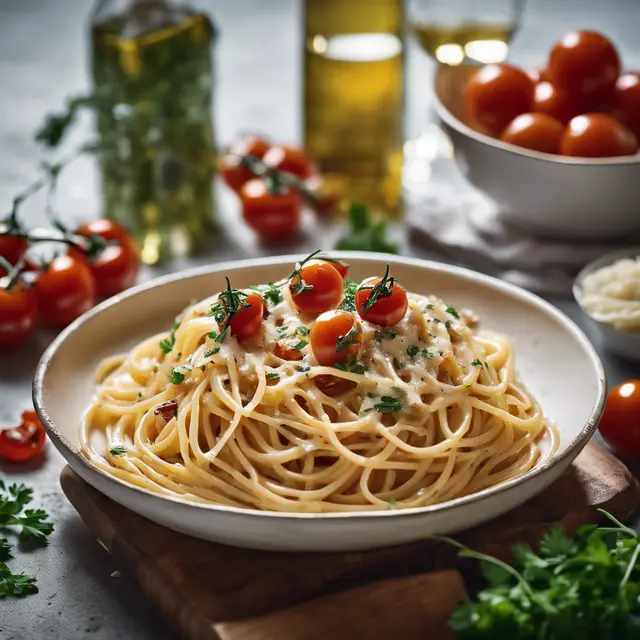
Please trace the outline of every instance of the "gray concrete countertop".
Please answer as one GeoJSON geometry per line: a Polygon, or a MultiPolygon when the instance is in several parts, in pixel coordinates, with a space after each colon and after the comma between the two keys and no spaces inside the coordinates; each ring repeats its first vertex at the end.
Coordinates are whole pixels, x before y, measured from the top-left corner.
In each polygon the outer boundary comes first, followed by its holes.
{"type": "MultiPolygon", "coordinates": [[[[12,565],[38,577],[39,594],[23,599],[8,599],[0,602],[0,638],[10,640],[73,639],[167,639],[176,637],[130,577],[112,575],[120,569],[93,538],[60,490],[58,479],[64,460],[50,444],[44,459],[32,467],[0,467],[0,475],[35,486],[37,504],[49,510],[56,527],[48,547],[18,555],[12,565]]],[[[58,107],[70,95],[81,92],[89,85],[86,69],[86,25],[91,3],[84,0],[0,0],[0,211],[7,210],[14,195],[36,177],[42,155],[32,136],[45,114],[58,107]]],[[[217,120],[220,142],[227,142],[240,129],[265,131],[276,140],[295,141],[299,136],[300,44],[301,1],[297,0],[235,0],[194,1],[213,16],[222,32],[217,52],[217,120]]],[[[554,40],[569,27],[593,27],[610,34],[640,67],[640,50],[637,39],[640,15],[636,0],[529,0],[522,29],[513,44],[514,58],[529,65],[539,61],[554,40]]],[[[41,331],[28,347],[12,354],[0,353],[0,426],[17,423],[21,411],[31,406],[31,380],[38,358],[54,334],[41,331]]],[[[60,207],[72,222],[98,215],[97,181],[94,163],[82,160],[66,173],[60,185],[60,207]]],[[[234,199],[223,193],[224,236],[214,242],[205,255],[171,266],[172,270],[213,261],[251,257],[264,253],[230,223],[238,214],[234,199]]],[[[408,133],[413,136],[420,128],[428,86],[428,63],[414,45],[410,45],[408,133]]],[[[322,228],[301,242],[276,251],[282,253],[332,247],[336,230],[322,228]]],[[[639,367],[614,359],[601,351],[611,384],[640,375],[639,367]]],[[[42,220],[43,201],[35,197],[25,209],[26,222],[34,224],[42,220]]],[[[553,303],[582,325],[583,319],[573,300],[553,299],[553,303]]],[[[164,268],[144,271],[144,279],[168,271],[164,268]]],[[[83,121],[75,139],[80,139],[92,124],[83,121]]],[[[427,255],[405,246],[404,253],[427,255]]]]}

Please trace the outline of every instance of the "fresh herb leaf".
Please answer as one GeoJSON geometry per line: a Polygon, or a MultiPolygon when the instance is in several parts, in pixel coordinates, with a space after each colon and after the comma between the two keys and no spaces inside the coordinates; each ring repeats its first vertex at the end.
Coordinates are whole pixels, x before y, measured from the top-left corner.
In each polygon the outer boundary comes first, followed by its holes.
{"type": "Polygon", "coordinates": [[[394,413],[402,411],[402,403],[399,399],[388,396],[382,396],[379,403],[375,404],[374,407],[378,412],[383,413],[394,413]]]}
{"type": "Polygon", "coordinates": [[[337,369],[348,372],[361,375],[365,373],[368,370],[366,365],[362,361],[356,360],[352,360],[345,363],[336,363],[332,366],[337,369]]]}
{"type": "Polygon", "coordinates": [[[306,372],[310,371],[311,367],[308,365],[305,364],[297,366],[297,370],[300,372],[306,373],[306,372]]]}
{"type": "Polygon", "coordinates": [[[269,283],[266,288],[261,291],[263,297],[267,302],[270,306],[275,307],[283,301],[283,295],[279,287],[273,283],[269,283]]]}
{"type": "Polygon", "coordinates": [[[451,321],[447,320],[444,324],[446,329],[452,328],[451,327],[451,321]]]}
{"type": "Polygon", "coordinates": [[[281,378],[280,377],[279,373],[275,372],[268,372],[266,375],[266,379],[269,380],[278,380],[281,378]]]}
{"type": "Polygon", "coordinates": [[[436,358],[436,354],[431,351],[431,350],[427,348],[423,348],[421,352],[424,357],[428,359],[436,358]]]}
{"type": "Polygon", "coordinates": [[[352,203],[349,212],[349,222],[350,228],[346,235],[341,238],[335,248],[342,250],[351,250],[372,251],[386,253],[399,253],[397,244],[387,239],[387,222],[383,220],[375,220],[366,206],[360,203],[352,203]]]}
{"type": "Polygon", "coordinates": [[[347,350],[350,346],[358,344],[358,340],[354,339],[359,333],[359,328],[356,322],[353,325],[346,334],[339,336],[336,340],[336,352],[347,350]]]}
{"type": "Polygon", "coordinates": [[[214,348],[207,350],[205,350],[204,355],[205,358],[208,358],[212,356],[217,354],[220,350],[220,347],[214,347],[214,348]]]}
{"type": "Polygon", "coordinates": [[[415,344],[412,344],[407,347],[406,351],[409,357],[413,358],[418,354],[420,350],[419,346],[415,344]]]}
{"type": "Polygon", "coordinates": [[[374,339],[379,342],[386,338],[393,339],[397,337],[397,334],[395,330],[388,328],[383,328],[385,329],[374,331],[374,339]]]}
{"type": "Polygon", "coordinates": [[[295,350],[300,351],[309,344],[307,340],[300,339],[297,343],[293,344],[290,345],[291,348],[295,350]]]}
{"type": "Polygon", "coordinates": [[[482,367],[483,364],[481,360],[477,359],[475,359],[469,363],[473,366],[482,367]]]}
{"type": "Polygon", "coordinates": [[[109,451],[110,455],[117,457],[121,456],[126,454],[126,449],[122,446],[118,445],[110,448],[109,451]]]}
{"type": "Polygon", "coordinates": [[[288,327],[285,325],[281,325],[283,326],[278,327],[276,331],[276,335],[278,339],[282,339],[285,338],[288,332],[288,327]]]}
{"type": "Polygon", "coordinates": [[[296,328],[295,333],[298,335],[303,336],[307,336],[310,334],[310,330],[308,327],[304,326],[300,326],[296,328]]]}
{"type": "Polygon", "coordinates": [[[388,507],[389,509],[393,509],[397,506],[397,502],[395,499],[391,499],[387,501],[388,507]]]}
{"type": "Polygon", "coordinates": [[[185,378],[185,373],[182,372],[176,369],[173,369],[170,378],[171,383],[174,384],[181,384],[184,382],[185,378]]]}
{"type": "Polygon", "coordinates": [[[406,367],[406,363],[405,363],[401,361],[396,358],[394,358],[393,361],[393,363],[396,369],[402,369],[406,367]]]}
{"type": "Polygon", "coordinates": [[[355,299],[355,295],[359,284],[350,279],[345,279],[343,283],[343,288],[344,296],[341,302],[338,306],[338,309],[348,311],[352,313],[356,313],[355,299]]]}
{"type": "Polygon", "coordinates": [[[23,573],[19,574],[13,574],[4,563],[0,563],[0,598],[8,596],[24,596],[30,594],[37,593],[39,588],[35,585],[36,579],[23,573]]]}
{"type": "Polygon", "coordinates": [[[241,291],[232,288],[228,277],[226,279],[227,287],[219,295],[216,304],[212,305],[208,315],[213,317],[221,328],[221,333],[214,339],[218,342],[222,342],[226,336],[232,318],[239,312],[251,306],[246,302],[247,294],[241,291]]]}
{"type": "Polygon", "coordinates": [[[457,320],[460,317],[458,311],[454,308],[450,306],[449,306],[446,308],[446,312],[450,314],[456,318],[457,320]]]}
{"type": "Polygon", "coordinates": [[[175,334],[176,330],[180,327],[180,322],[175,321],[172,326],[171,332],[167,338],[159,342],[159,346],[164,353],[169,353],[172,349],[175,344],[175,334]]]}
{"type": "Polygon", "coordinates": [[[11,547],[8,543],[7,538],[0,538],[0,562],[4,562],[11,557],[11,547]]]}

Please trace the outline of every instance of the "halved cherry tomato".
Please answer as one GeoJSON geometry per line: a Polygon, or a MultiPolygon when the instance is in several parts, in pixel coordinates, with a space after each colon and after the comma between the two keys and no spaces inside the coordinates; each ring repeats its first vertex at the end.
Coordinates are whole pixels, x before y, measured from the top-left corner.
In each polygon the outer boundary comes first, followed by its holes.
{"type": "Polygon", "coordinates": [[[40,274],[36,282],[35,290],[41,315],[45,321],[51,324],[61,326],[68,324],[92,307],[96,300],[96,289],[94,276],[84,262],[76,259],[69,255],[56,256],[45,270],[40,274]]]}
{"type": "Polygon", "coordinates": [[[620,71],[620,62],[618,54],[613,44],[605,37],[595,31],[570,31],[551,49],[548,68],[552,83],[556,86],[568,91],[577,97],[593,99],[612,90],[620,71]]]}
{"type": "Polygon", "coordinates": [[[336,307],[340,302],[343,296],[343,282],[341,274],[333,263],[317,260],[312,260],[303,264],[300,269],[293,273],[289,282],[289,289],[293,303],[299,312],[311,314],[318,314],[336,307]]]}
{"type": "Polygon", "coordinates": [[[242,214],[245,221],[258,235],[261,239],[267,241],[282,240],[298,234],[301,216],[301,201],[299,195],[288,186],[279,185],[273,193],[266,181],[259,179],[254,179],[246,183],[242,188],[240,194],[242,205],[242,214]]]}
{"type": "Polygon", "coordinates": [[[247,306],[234,314],[229,323],[231,335],[236,336],[240,342],[254,337],[261,331],[263,321],[264,305],[264,301],[262,297],[256,293],[251,292],[247,296],[243,301],[247,306]]]}
{"type": "Polygon", "coordinates": [[[300,350],[294,349],[288,346],[281,341],[276,341],[274,347],[273,352],[275,356],[284,360],[291,361],[298,361],[303,359],[303,355],[300,350]]]}
{"type": "Polygon", "coordinates": [[[44,447],[46,435],[45,431],[37,415],[34,411],[26,411],[22,413],[22,423],[17,427],[6,429],[0,432],[0,458],[17,463],[24,462],[33,458],[40,454],[44,447]]]}
{"type": "Polygon", "coordinates": [[[320,365],[327,366],[356,359],[362,345],[362,329],[356,315],[347,311],[333,309],[322,314],[317,318],[310,332],[310,341],[312,350],[316,359],[320,365]]]}
{"type": "Polygon", "coordinates": [[[640,136],[640,73],[636,72],[628,72],[621,75],[616,82],[616,105],[621,111],[625,122],[636,136],[640,136]]]}
{"type": "Polygon", "coordinates": [[[243,156],[251,155],[256,157],[262,159],[271,146],[265,140],[254,137],[246,137],[238,140],[231,146],[228,153],[223,156],[219,162],[219,171],[225,183],[232,189],[237,192],[249,181],[255,178],[255,174],[247,167],[242,164],[241,160],[243,156]]]}
{"type": "Polygon", "coordinates": [[[408,300],[406,290],[393,279],[388,277],[388,266],[384,278],[373,277],[366,279],[359,285],[355,297],[355,303],[360,317],[374,324],[381,326],[393,326],[402,320],[408,308],[408,300]],[[373,295],[374,300],[369,302],[373,295]]]}
{"type": "Polygon", "coordinates": [[[22,345],[34,330],[37,323],[38,311],[38,306],[34,290],[26,287],[20,282],[16,283],[10,291],[6,291],[6,281],[3,286],[0,282],[0,349],[8,349],[22,345]]]}
{"type": "Polygon", "coordinates": [[[615,387],[609,394],[603,415],[598,427],[600,433],[604,439],[614,450],[623,455],[640,459],[640,379],[627,381],[615,387]]]}
{"type": "Polygon", "coordinates": [[[563,134],[560,145],[560,152],[564,155],[578,157],[608,157],[634,155],[638,149],[638,143],[633,133],[611,116],[599,113],[578,115],[570,121],[563,134]]]}
{"type": "Polygon", "coordinates": [[[522,70],[509,65],[488,64],[479,69],[469,80],[466,95],[470,116],[489,132],[497,137],[516,116],[530,111],[534,92],[534,85],[530,77],[522,70]]]}
{"type": "Polygon", "coordinates": [[[296,147],[281,145],[271,147],[263,157],[263,161],[268,165],[278,170],[292,174],[303,180],[306,180],[318,172],[316,165],[309,157],[304,150],[296,147]]]}
{"type": "Polygon", "coordinates": [[[557,88],[549,82],[541,82],[536,85],[532,110],[537,113],[545,114],[559,121],[563,124],[567,124],[572,118],[580,113],[580,109],[578,103],[570,93],[564,90],[557,88]]]}
{"type": "Polygon", "coordinates": [[[98,236],[108,241],[117,243],[106,247],[101,253],[94,257],[88,257],[81,251],[74,249],[70,249],[69,254],[87,265],[95,277],[97,295],[105,298],[116,294],[132,286],[135,282],[138,274],[139,264],[137,249],[134,241],[125,228],[113,221],[106,219],[96,219],[78,228],[75,233],[84,237],[98,236]]]}
{"type": "Polygon", "coordinates": [[[558,154],[560,143],[564,130],[562,123],[547,115],[540,113],[528,113],[517,116],[507,127],[500,136],[502,141],[525,148],[541,152],[558,154]]]}

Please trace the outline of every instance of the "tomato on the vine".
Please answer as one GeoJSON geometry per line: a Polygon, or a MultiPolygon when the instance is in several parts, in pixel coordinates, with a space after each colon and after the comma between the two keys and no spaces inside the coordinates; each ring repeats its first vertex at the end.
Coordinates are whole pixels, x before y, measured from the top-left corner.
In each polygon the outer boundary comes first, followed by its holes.
{"type": "Polygon", "coordinates": [[[320,365],[328,366],[356,359],[362,346],[362,328],[356,316],[351,312],[333,309],[322,314],[317,318],[310,331],[310,341],[312,350],[316,359],[320,365]]]}
{"type": "Polygon", "coordinates": [[[374,324],[387,327],[393,326],[402,320],[408,308],[408,297],[405,289],[396,282],[394,278],[389,278],[389,269],[388,265],[383,278],[374,277],[365,279],[358,287],[355,297],[355,304],[360,317],[374,324]]]}
{"type": "Polygon", "coordinates": [[[623,455],[640,459],[640,380],[629,380],[617,386],[609,393],[605,409],[598,427],[600,433],[604,439],[614,450],[623,455]]]}
{"type": "Polygon", "coordinates": [[[309,157],[303,149],[284,145],[278,145],[270,148],[264,156],[263,161],[269,166],[275,169],[292,174],[303,180],[305,180],[318,173],[316,165],[309,157]]]}
{"type": "Polygon", "coordinates": [[[338,306],[343,296],[343,279],[335,264],[321,260],[312,260],[308,262],[303,261],[300,267],[291,274],[289,282],[289,289],[293,303],[299,312],[311,314],[318,314],[338,306]]]}
{"type": "Polygon", "coordinates": [[[285,185],[272,185],[262,179],[253,179],[246,183],[240,191],[243,218],[262,240],[269,241],[285,239],[298,234],[301,216],[301,201],[299,195],[291,188],[285,185]]]}
{"type": "Polygon", "coordinates": [[[238,140],[231,146],[227,154],[222,157],[219,162],[219,170],[223,180],[230,188],[237,192],[248,182],[254,178],[255,174],[246,166],[242,162],[242,157],[249,155],[262,159],[271,146],[264,139],[253,137],[246,137],[238,140]]]}
{"type": "Polygon", "coordinates": [[[35,290],[41,315],[46,322],[54,325],[63,326],[69,323],[92,307],[96,300],[96,288],[94,276],[84,262],[69,255],[62,255],[54,258],[36,280],[35,290]]]}
{"type": "MultiPolygon", "coordinates": [[[[6,236],[0,236],[0,256],[10,263],[14,267],[23,256],[27,250],[28,246],[27,240],[19,236],[8,235],[6,236]]],[[[0,277],[6,275],[6,271],[0,264],[0,277]]]]}
{"type": "Polygon", "coordinates": [[[242,300],[242,308],[234,313],[229,322],[230,333],[236,337],[240,341],[246,340],[255,337],[260,331],[262,327],[264,311],[264,301],[262,297],[256,293],[251,292],[242,300]]]}
{"type": "Polygon", "coordinates": [[[295,349],[289,346],[285,343],[279,340],[274,344],[273,353],[277,357],[287,361],[298,361],[303,359],[303,355],[300,350],[295,349]]]}
{"type": "Polygon", "coordinates": [[[44,447],[46,435],[45,431],[37,415],[34,411],[26,411],[22,413],[22,423],[17,427],[11,428],[0,431],[0,458],[17,463],[24,462],[33,458],[40,454],[44,447]]]}
{"type": "Polygon", "coordinates": [[[38,306],[34,290],[27,287],[20,282],[18,282],[9,290],[0,283],[0,349],[7,349],[22,345],[36,328],[38,315],[38,306]]]}

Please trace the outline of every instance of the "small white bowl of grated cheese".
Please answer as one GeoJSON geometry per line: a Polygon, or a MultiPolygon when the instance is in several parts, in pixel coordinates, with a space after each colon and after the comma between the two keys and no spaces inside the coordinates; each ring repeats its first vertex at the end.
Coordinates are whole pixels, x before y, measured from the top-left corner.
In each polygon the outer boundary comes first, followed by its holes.
{"type": "Polygon", "coordinates": [[[578,275],[574,283],[573,292],[576,300],[581,308],[600,330],[604,346],[624,358],[640,361],[640,248],[631,248],[607,254],[587,265],[578,275]]]}

